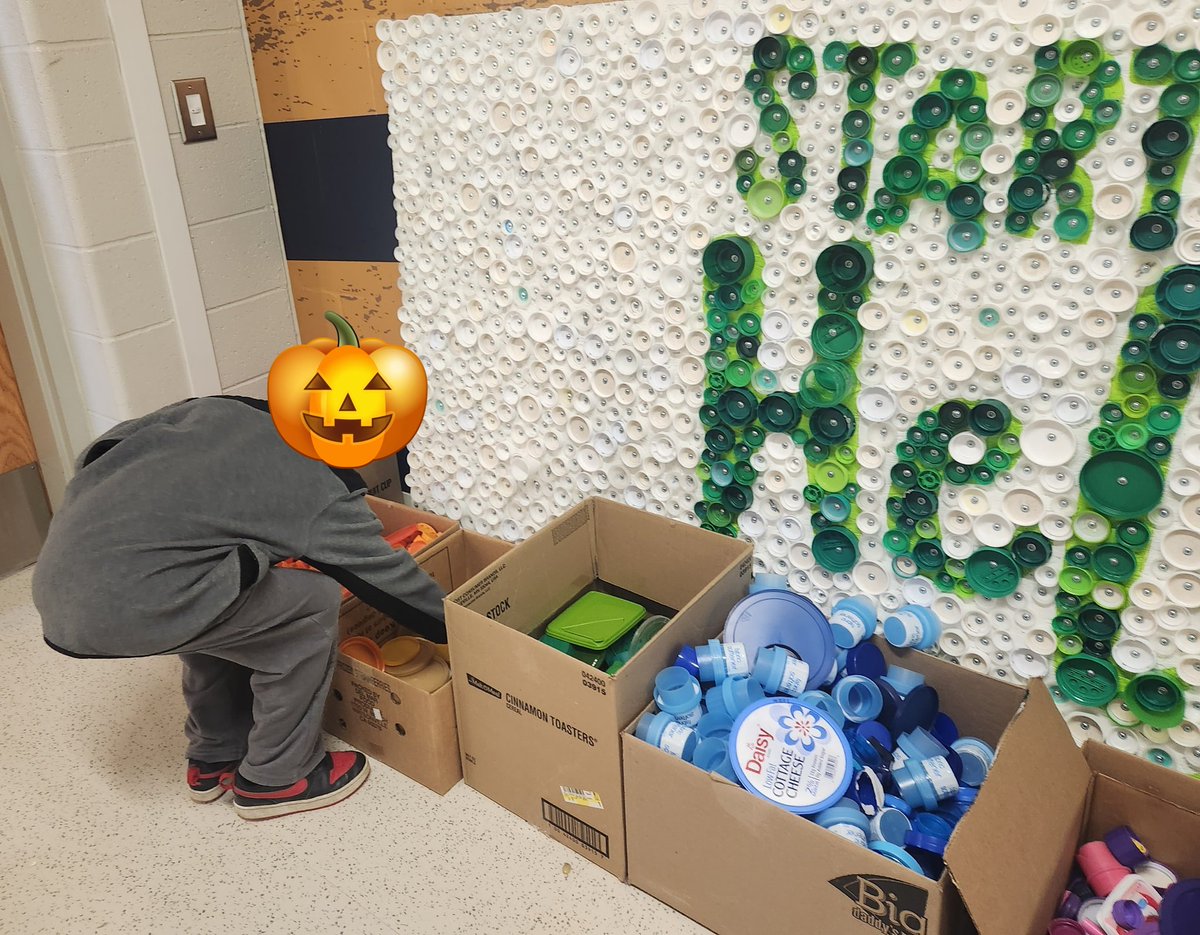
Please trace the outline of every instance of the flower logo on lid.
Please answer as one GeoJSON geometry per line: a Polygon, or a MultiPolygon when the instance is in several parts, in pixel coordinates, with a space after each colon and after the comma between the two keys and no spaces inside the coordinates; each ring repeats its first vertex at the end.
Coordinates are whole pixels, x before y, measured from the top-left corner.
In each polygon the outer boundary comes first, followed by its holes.
{"type": "Polygon", "coordinates": [[[808,752],[814,749],[817,741],[825,741],[830,734],[811,711],[800,706],[793,705],[788,713],[778,719],[779,725],[787,732],[783,742],[793,746],[798,744],[808,752]]]}

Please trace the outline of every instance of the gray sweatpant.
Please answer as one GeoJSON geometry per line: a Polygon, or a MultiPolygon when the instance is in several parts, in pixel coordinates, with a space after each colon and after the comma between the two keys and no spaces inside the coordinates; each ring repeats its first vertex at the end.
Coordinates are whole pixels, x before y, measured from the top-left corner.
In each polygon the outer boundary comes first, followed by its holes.
{"type": "Polygon", "coordinates": [[[185,726],[189,758],[210,762],[241,760],[240,773],[251,782],[268,785],[290,785],[308,774],[324,756],[320,725],[333,673],[337,642],[340,587],[333,579],[313,572],[273,568],[212,628],[180,648],[183,671],[183,691],[189,714],[185,726]]]}

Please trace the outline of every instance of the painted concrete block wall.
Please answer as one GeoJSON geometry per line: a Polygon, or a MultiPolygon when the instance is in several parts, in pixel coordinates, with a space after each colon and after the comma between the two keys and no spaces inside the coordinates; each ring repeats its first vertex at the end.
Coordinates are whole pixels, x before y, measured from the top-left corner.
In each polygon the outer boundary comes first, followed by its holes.
{"type": "Polygon", "coordinates": [[[182,3],[177,0],[142,0],[199,275],[223,391],[265,396],[266,374],[274,357],[297,337],[250,55],[238,0],[210,0],[182,3]],[[171,81],[198,76],[206,77],[219,136],[215,141],[183,145],[171,81]]]}

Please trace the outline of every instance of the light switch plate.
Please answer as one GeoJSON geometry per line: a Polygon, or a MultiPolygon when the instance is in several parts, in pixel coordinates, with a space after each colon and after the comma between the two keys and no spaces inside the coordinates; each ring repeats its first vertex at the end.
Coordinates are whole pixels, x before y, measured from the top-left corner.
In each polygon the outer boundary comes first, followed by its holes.
{"type": "Polygon", "coordinates": [[[205,78],[176,79],[173,83],[175,90],[184,143],[190,143],[218,138],[205,78]]]}

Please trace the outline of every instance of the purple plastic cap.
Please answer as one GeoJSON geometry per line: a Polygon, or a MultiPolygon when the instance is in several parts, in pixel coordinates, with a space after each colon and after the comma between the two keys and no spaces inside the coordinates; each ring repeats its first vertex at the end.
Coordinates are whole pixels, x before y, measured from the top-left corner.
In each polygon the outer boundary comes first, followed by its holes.
{"type": "Polygon", "coordinates": [[[1065,891],[1056,912],[1056,918],[1061,918],[1076,919],[1083,901],[1071,891],[1065,891]]]}
{"type": "Polygon", "coordinates": [[[1138,929],[1145,920],[1141,908],[1137,902],[1127,899],[1122,899],[1115,902],[1112,906],[1112,919],[1118,926],[1131,931],[1138,929]]]}
{"type": "Polygon", "coordinates": [[[1158,924],[1161,935],[1194,935],[1200,928],[1200,879],[1186,879],[1178,882],[1167,890],[1160,906],[1158,924]]]}
{"type": "Polygon", "coordinates": [[[1048,935],[1083,935],[1085,930],[1075,921],[1066,919],[1055,919],[1050,924],[1047,930],[1048,935]]]}
{"type": "Polygon", "coordinates": [[[1119,826],[1105,834],[1104,841],[1109,850],[1118,862],[1132,871],[1136,866],[1150,859],[1147,851],[1135,834],[1128,826],[1119,826]]]}
{"type": "Polygon", "coordinates": [[[1161,928],[1158,920],[1147,920],[1135,930],[1135,935],[1160,935],[1161,928]]]}

